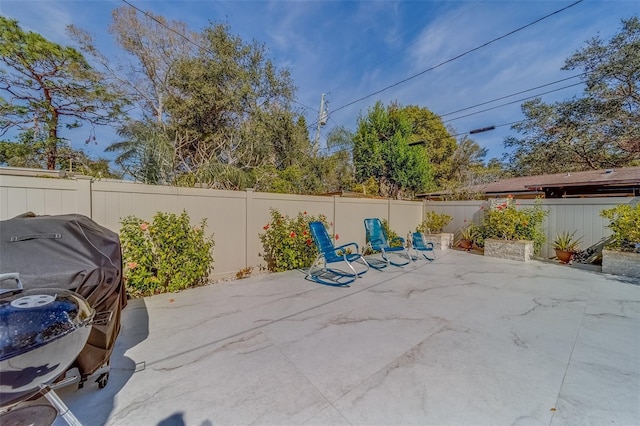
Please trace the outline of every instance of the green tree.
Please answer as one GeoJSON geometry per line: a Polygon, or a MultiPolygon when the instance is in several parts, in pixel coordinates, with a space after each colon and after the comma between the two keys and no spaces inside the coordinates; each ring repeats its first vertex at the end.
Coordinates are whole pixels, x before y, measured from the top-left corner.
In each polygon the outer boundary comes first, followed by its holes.
{"type": "Polygon", "coordinates": [[[81,50],[95,59],[103,68],[105,75],[117,82],[121,91],[125,93],[127,98],[137,105],[139,111],[142,115],[141,121],[150,121],[163,124],[168,119],[165,108],[166,99],[174,89],[169,80],[180,59],[192,56],[196,50],[195,45],[200,42],[200,35],[189,30],[186,24],[180,21],[171,21],[150,11],[140,14],[134,9],[128,6],[123,6],[112,10],[112,21],[108,28],[118,46],[126,53],[126,57],[107,57],[98,50],[90,33],[78,27],[71,25],[67,28],[71,36],[79,45],[81,50]]]}
{"type": "MultiPolygon", "coordinates": [[[[30,129],[19,134],[16,141],[0,141],[0,163],[12,167],[46,168],[47,154],[45,141],[30,129]]],[[[87,156],[84,151],[72,149],[67,142],[61,142],[57,148],[57,164],[60,169],[89,176],[101,178],[120,178],[121,176],[110,169],[109,161],[105,159],[93,159],[87,156]]]]}
{"type": "Polygon", "coordinates": [[[46,143],[40,135],[37,135],[33,129],[29,129],[19,134],[16,142],[8,141],[0,141],[0,163],[12,167],[41,168],[45,168],[47,159],[46,150],[46,143]]]}
{"type": "Polygon", "coordinates": [[[513,174],[526,175],[629,166],[640,163],[640,18],[634,17],[622,21],[622,30],[607,41],[595,36],[584,47],[566,60],[563,70],[582,69],[585,86],[584,96],[551,104],[544,103],[539,99],[526,102],[522,107],[526,120],[512,127],[524,136],[520,138],[510,137],[505,140],[505,147],[514,150],[505,157],[513,174]]]}
{"type": "MultiPolygon", "coordinates": [[[[214,25],[205,29],[202,36],[203,47],[197,56],[181,60],[171,78],[171,84],[177,90],[168,98],[166,106],[171,118],[171,131],[180,136],[175,146],[182,167],[190,173],[200,169],[219,170],[235,170],[246,175],[254,169],[272,165],[279,171],[298,165],[311,154],[306,126],[299,116],[291,110],[290,105],[295,88],[291,80],[288,70],[278,70],[267,57],[265,46],[255,43],[248,44],[238,37],[231,34],[226,25],[214,25]]],[[[238,189],[234,186],[227,189],[238,189]]]]}
{"type": "Polygon", "coordinates": [[[16,21],[0,16],[0,92],[0,134],[6,134],[11,128],[19,131],[32,130],[36,139],[43,142],[47,169],[55,169],[58,162],[58,147],[64,142],[60,135],[60,128],[64,125],[68,128],[80,127],[84,121],[93,125],[111,124],[120,117],[124,101],[105,84],[102,75],[93,69],[76,49],[55,44],[35,32],[23,32],[16,21]]]}
{"type": "Polygon", "coordinates": [[[173,146],[162,126],[154,121],[130,121],[125,122],[119,129],[117,134],[125,140],[111,144],[106,148],[107,152],[118,153],[114,161],[127,175],[132,177],[137,181],[148,184],[167,184],[172,183],[175,175],[174,154],[173,146]]]}
{"type": "Polygon", "coordinates": [[[413,125],[410,115],[398,105],[392,104],[385,108],[381,102],[377,102],[368,112],[365,116],[361,115],[358,119],[358,128],[354,135],[353,142],[353,158],[356,182],[362,184],[372,177],[378,182],[380,190],[379,195],[395,198],[410,198],[417,192],[425,191],[434,187],[430,162],[425,147],[408,145],[410,141],[414,140],[413,125]]]}
{"type": "Polygon", "coordinates": [[[451,132],[444,125],[441,118],[432,112],[427,108],[412,105],[402,108],[403,113],[408,116],[412,124],[412,140],[417,141],[425,141],[427,150],[432,167],[433,177],[436,185],[441,186],[451,179],[455,171],[455,166],[452,161],[457,148],[457,143],[455,137],[451,136],[451,132]]]}

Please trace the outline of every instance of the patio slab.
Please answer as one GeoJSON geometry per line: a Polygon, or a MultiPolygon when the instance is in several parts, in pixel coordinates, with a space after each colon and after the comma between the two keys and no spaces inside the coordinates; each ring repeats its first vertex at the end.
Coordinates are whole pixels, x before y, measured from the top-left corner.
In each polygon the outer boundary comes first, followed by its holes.
{"type": "MultiPolygon", "coordinates": [[[[92,383],[79,390],[72,386],[56,391],[79,420],[85,425],[232,425],[255,424],[302,425],[502,425],[637,424],[640,417],[640,282],[556,264],[536,261],[525,263],[485,258],[477,254],[448,250],[439,252],[435,262],[420,261],[402,268],[390,267],[382,271],[371,270],[348,288],[333,288],[306,281],[300,271],[264,275],[131,301],[123,311],[122,328],[111,359],[110,381],[103,390],[92,383]]],[[[60,417],[55,425],[66,424],[60,417]]]]}

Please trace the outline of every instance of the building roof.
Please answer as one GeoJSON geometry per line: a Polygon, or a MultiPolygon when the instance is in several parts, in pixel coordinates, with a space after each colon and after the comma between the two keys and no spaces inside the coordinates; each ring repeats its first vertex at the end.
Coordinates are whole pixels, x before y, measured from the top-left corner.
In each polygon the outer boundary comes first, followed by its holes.
{"type": "MultiPolygon", "coordinates": [[[[570,192],[573,197],[582,193],[586,196],[601,196],[622,188],[632,188],[630,195],[634,195],[633,189],[640,192],[640,167],[628,167],[613,169],[584,171],[520,177],[504,179],[486,184],[470,186],[465,190],[471,193],[482,193],[486,196],[497,196],[510,194],[517,195],[538,195],[545,194],[549,197],[552,192],[556,197],[570,192]],[[593,189],[597,189],[596,194],[593,189]]],[[[449,191],[439,191],[423,195],[426,197],[438,197],[449,193],[449,191]]]]}
{"type": "Polygon", "coordinates": [[[529,189],[550,187],[585,186],[592,186],[596,185],[601,186],[640,184],[640,167],[629,167],[625,168],[585,171],[536,176],[530,177],[530,182],[525,185],[529,189]]]}

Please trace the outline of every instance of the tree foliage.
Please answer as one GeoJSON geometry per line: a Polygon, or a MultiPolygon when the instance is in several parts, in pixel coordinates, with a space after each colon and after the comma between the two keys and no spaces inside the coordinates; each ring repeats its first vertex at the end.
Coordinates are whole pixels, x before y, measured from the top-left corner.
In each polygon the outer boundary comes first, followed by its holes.
{"type": "Polygon", "coordinates": [[[167,109],[171,117],[172,131],[183,136],[185,142],[178,147],[180,159],[185,170],[191,171],[217,164],[232,166],[244,170],[271,164],[281,171],[295,164],[301,152],[308,148],[308,136],[296,124],[297,118],[289,107],[294,91],[294,87],[287,70],[278,71],[275,66],[266,56],[266,48],[256,43],[247,44],[238,37],[230,34],[228,26],[217,24],[205,29],[202,38],[203,47],[196,56],[179,61],[170,82],[176,90],[167,100],[167,109]]]}
{"type": "MultiPolygon", "coordinates": [[[[240,189],[265,183],[276,184],[279,179],[294,184],[293,177],[310,154],[310,145],[305,120],[290,107],[295,90],[287,69],[279,70],[267,56],[266,47],[255,42],[249,44],[231,33],[227,25],[213,24],[198,34],[191,34],[192,44],[176,37],[174,32],[186,33],[186,26],[178,21],[169,23],[162,18],[147,14],[140,21],[136,15],[126,9],[116,9],[111,29],[119,43],[136,61],[124,75],[113,72],[123,79],[137,69],[142,71],[134,75],[129,91],[144,111],[142,119],[124,124],[119,134],[126,139],[112,145],[108,149],[119,154],[115,162],[137,179],[150,183],[165,183],[190,186],[198,184],[220,189],[240,189]],[[159,25],[156,19],[168,26],[159,25]]],[[[93,49],[88,41],[84,48],[93,49]]]]}
{"type": "Polygon", "coordinates": [[[109,145],[105,151],[117,153],[114,161],[126,174],[132,177],[137,181],[148,184],[168,184],[172,182],[175,176],[174,155],[174,145],[161,125],[154,121],[137,121],[132,120],[124,122],[118,130],[118,135],[124,139],[109,145]]]}
{"type": "Polygon", "coordinates": [[[80,52],[71,47],[65,47],[49,41],[37,33],[22,31],[17,22],[0,16],[0,90],[0,136],[13,129],[19,132],[32,131],[34,139],[41,143],[48,169],[55,169],[59,162],[58,148],[64,143],[59,131],[64,124],[68,128],[80,127],[84,121],[94,126],[112,123],[120,116],[124,101],[105,84],[101,75],[90,66],[80,52]]]}
{"type": "MultiPolygon", "coordinates": [[[[10,167],[17,167],[45,169],[47,162],[47,146],[45,140],[31,129],[18,134],[16,141],[0,141],[0,164],[6,165],[10,167]]],[[[67,143],[63,141],[57,146],[57,165],[59,169],[94,177],[99,178],[120,178],[121,176],[111,170],[108,159],[92,159],[81,150],[74,149],[67,143]]]]}
{"type": "Polygon", "coordinates": [[[450,131],[444,125],[441,118],[426,108],[417,106],[408,106],[401,109],[409,119],[412,126],[412,140],[419,141],[425,141],[425,148],[428,153],[432,168],[433,178],[437,185],[440,186],[453,179],[456,169],[452,161],[457,148],[456,138],[452,136],[450,131]]]}
{"type": "Polygon", "coordinates": [[[135,9],[125,5],[112,11],[112,22],[109,27],[109,31],[113,36],[117,45],[128,55],[128,59],[107,57],[97,49],[91,35],[85,30],[72,25],[67,29],[74,40],[79,43],[81,50],[96,59],[100,63],[109,79],[116,82],[121,90],[126,93],[127,98],[136,104],[142,116],[141,121],[154,121],[158,123],[164,123],[166,119],[165,103],[170,93],[174,90],[169,80],[180,59],[192,56],[195,51],[195,44],[199,43],[199,34],[189,30],[183,21],[170,21],[149,11],[139,15],[135,9]]]}
{"type": "Polygon", "coordinates": [[[526,102],[522,107],[526,120],[512,127],[524,136],[520,138],[510,137],[505,140],[505,147],[515,149],[506,158],[514,174],[525,175],[629,166],[640,163],[640,18],[634,17],[622,21],[622,30],[606,42],[598,36],[588,41],[585,46],[566,60],[564,70],[582,69],[585,86],[584,96],[547,105],[539,99],[526,102]]]}
{"type": "Polygon", "coordinates": [[[355,178],[358,183],[362,184],[372,177],[378,182],[380,190],[379,194],[386,197],[399,198],[411,197],[417,192],[426,191],[434,186],[431,167],[426,148],[419,146],[410,146],[409,142],[414,140],[412,116],[407,111],[396,104],[392,104],[385,108],[381,102],[377,102],[368,112],[365,116],[361,115],[358,119],[358,128],[354,135],[353,158],[355,170],[355,178]]]}

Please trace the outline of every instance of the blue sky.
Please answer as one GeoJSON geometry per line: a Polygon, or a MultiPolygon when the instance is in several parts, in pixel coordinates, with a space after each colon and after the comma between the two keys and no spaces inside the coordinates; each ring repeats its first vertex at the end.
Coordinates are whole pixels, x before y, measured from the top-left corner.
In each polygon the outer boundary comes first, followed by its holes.
{"type": "MultiPolygon", "coordinates": [[[[620,30],[620,19],[640,14],[640,3],[636,0],[587,0],[516,33],[350,106],[345,105],[422,72],[573,3],[569,1],[231,1],[129,1],[138,8],[186,23],[192,31],[199,31],[213,23],[224,22],[230,25],[231,32],[248,41],[255,40],[265,45],[273,62],[279,67],[289,67],[297,89],[296,99],[309,124],[316,122],[321,96],[325,92],[328,103],[329,120],[321,132],[321,147],[328,131],[337,124],[355,130],[357,117],[379,100],[387,104],[395,100],[402,105],[419,105],[439,114],[461,134],[481,127],[498,126],[495,130],[471,136],[477,143],[489,151],[487,158],[502,156],[504,136],[517,135],[505,124],[521,120],[520,102],[461,118],[456,117],[577,83],[579,79],[572,79],[455,114],[448,113],[576,75],[579,71],[561,71],[564,60],[597,34],[605,40],[620,30]]],[[[74,24],[93,34],[102,52],[114,57],[120,54],[108,30],[112,9],[128,5],[118,0],[58,1],[0,0],[0,14],[18,20],[23,29],[37,32],[52,41],[65,45],[73,44],[64,31],[67,24],[74,24]]],[[[74,146],[83,148],[92,156],[108,157],[102,150],[118,138],[112,129],[97,129],[98,145],[83,145],[89,130],[86,126],[70,136],[74,146]]],[[[540,96],[548,103],[580,95],[584,86],[579,85],[540,96]]]]}

